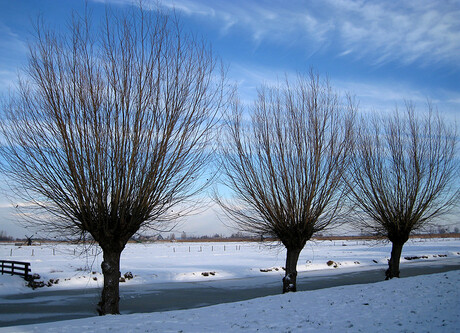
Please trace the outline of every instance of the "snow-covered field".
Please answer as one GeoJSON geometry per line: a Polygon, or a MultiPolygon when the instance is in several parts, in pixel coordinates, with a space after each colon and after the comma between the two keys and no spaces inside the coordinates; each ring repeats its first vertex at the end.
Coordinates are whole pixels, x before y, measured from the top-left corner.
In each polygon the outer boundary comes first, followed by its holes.
{"type": "MultiPolygon", "coordinates": [[[[460,326],[460,301],[458,287],[460,283],[460,270],[446,273],[401,279],[366,285],[356,285],[267,297],[252,300],[197,309],[147,314],[112,316],[0,329],[7,332],[52,331],[66,332],[101,331],[216,332],[244,331],[303,332],[310,330],[363,332],[378,331],[455,332],[460,326]]],[[[121,273],[132,272],[134,278],[123,283],[132,284],[196,281],[272,275],[278,275],[282,280],[285,252],[282,248],[254,243],[157,243],[153,244],[129,244],[123,253],[121,263],[121,273]]],[[[31,262],[32,273],[39,273],[44,282],[60,280],[56,284],[33,291],[101,287],[103,281],[100,266],[102,256],[96,247],[82,253],[82,248],[66,244],[43,244],[39,246],[18,247],[13,244],[0,244],[0,259],[31,262]]],[[[345,267],[359,270],[386,266],[390,251],[390,245],[371,241],[318,241],[308,243],[299,258],[298,267],[299,272],[318,270],[335,274],[345,267]],[[335,264],[327,266],[331,259],[335,264]]],[[[404,248],[402,257],[427,257],[419,260],[443,260],[447,257],[460,257],[460,239],[419,240],[415,239],[409,241],[404,248]]],[[[19,277],[0,276],[0,295],[7,295],[31,292],[19,277]]]]}
{"type": "MultiPolygon", "coordinates": [[[[148,283],[237,278],[272,274],[282,276],[285,262],[285,250],[273,244],[244,242],[238,243],[178,243],[146,243],[128,244],[122,254],[121,263],[121,273],[131,272],[135,278],[124,283],[131,284],[143,284],[148,283]]],[[[85,249],[80,246],[65,244],[44,244],[37,246],[16,246],[12,244],[0,244],[0,258],[7,260],[26,261],[31,263],[32,272],[39,274],[44,282],[60,280],[57,284],[53,284],[50,288],[54,289],[71,288],[100,287],[104,284],[101,269],[102,254],[97,247],[85,249]]],[[[334,271],[346,267],[355,267],[359,269],[378,266],[385,267],[391,251],[391,245],[373,241],[316,241],[307,243],[300,256],[297,268],[299,272],[315,270],[327,270],[334,271]],[[336,265],[327,266],[329,260],[335,261],[336,265]]],[[[439,256],[460,256],[460,239],[438,239],[434,240],[412,239],[404,247],[402,257],[424,256],[434,260],[439,256]]],[[[1,277],[0,282],[0,295],[30,292],[21,279],[16,279],[18,283],[12,284],[11,277],[1,277]]],[[[402,264],[406,261],[403,257],[402,264]]]]}

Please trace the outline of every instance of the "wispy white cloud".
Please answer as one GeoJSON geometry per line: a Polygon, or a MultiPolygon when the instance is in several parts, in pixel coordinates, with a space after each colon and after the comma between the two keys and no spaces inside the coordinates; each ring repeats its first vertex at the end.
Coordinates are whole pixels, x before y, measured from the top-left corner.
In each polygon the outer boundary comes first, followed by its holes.
{"type": "Polygon", "coordinates": [[[451,90],[439,89],[424,91],[405,82],[369,81],[359,80],[361,81],[347,80],[332,80],[333,87],[338,90],[341,95],[347,93],[355,96],[359,104],[359,111],[366,113],[372,112],[383,113],[394,111],[395,107],[404,108],[405,102],[408,101],[413,102],[416,106],[417,112],[423,112],[427,111],[427,101],[431,102],[449,121],[455,122],[458,118],[460,107],[460,92],[451,90]]]}
{"type": "Polygon", "coordinates": [[[0,50],[2,50],[2,60],[0,63],[0,92],[5,93],[10,89],[14,89],[14,84],[16,83],[18,72],[17,68],[21,66],[25,60],[28,51],[27,44],[23,37],[14,32],[11,28],[4,24],[0,23],[0,50]]]}
{"type": "MultiPolygon", "coordinates": [[[[184,14],[213,22],[222,34],[230,34],[234,30],[246,31],[252,38],[256,45],[265,41],[301,45],[311,53],[324,48],[327,52],[334,51],[336,57],[352,57],[377,66],[390,62],[403,65],[416,63],[423,66],[446,65],[458,71],[460,66],[460,4],[458,0],[433,1],[429,0],[389,1],[341,0],[294,0],[287,2],[271,0],[252,1],[238,0],[231,1],[223,0],[170,0],[161,4],[170,9],[174,8],[184,14]]],[[[421,105],[429,98],[447,112],[457,113],[460,108],[460,92],[449,91],[427,88],[423,90],[416,84],[401,80],[391,82],[371,79],[367,82],[357,78],[358,81],[345,80],[333,82],[337,89],[349,91],[357,96],[363,109],[388,109],[409,99],[421,105]]],[[[287,68],[266,67],[233,62],[230,75],[238,82],[245,99],[250,100],[256,91],[256,87],[261,83],[270,84],[283,79],[287,68]]],[[[103,0],[116,3],[133,3],[132,0],[103,0]]],[[[290,77],[296,73],[286,73],[290,77]]]]}
{"type": "Polygon", "coordinates": [[[263,40],[274,40],[278,41],[285,40],[286,36],[298,36],[302,35],[319,41],[323,38],[323,34],[329,30],[329,23],[319,21],[307,11],[303,10],[296,11],[289,7],[270,1],[260,1],[256,2],[244,1],[215,1],[211,2],[202,1],[176,0],[168,3],[169,7],[181,10],[187,15],[194,15],[205,16],[211,19],[215,19],[220,25],[220,29],[221,33],[228,33],[232,28],[247,29],[255,42],[260,42],[263,40]],[[307,36],[304,32],[308,32],[307,36]]]}
{"type": "Polygon", "coordinates": [[[4,70],[0,67],[0,92],[6,94],[8,91],[16,89],[16,85],[18,76],[18,72],[13,70],[4,70]]]}
{"type": "MultiPolygon", "coordinates": [[[[266,40],[287,42],[305,40],[316,43],[326,41],[326,35],[331,29],[333,25],[331,20],[324,21],[319,19],[313,11],[309,11],[306,5],[300,1],[289,2],[285,3],[271,0],[263,1],[251,1],[237,0],[233,1],[221,0],[210,1],[202,0],[173,0],[160,2],[161,6],[181,12],[185,15],[199,17],[215,21],[221,34],[227,34],[233,29],[242,29],[247,31],[256,44],[266,40]]],[[[96,2],[100,2],[118,4],[132,4],[133,0],[92,0],[96,2]]],[[[147,2],[152,3],[157,1],[147,2]]]]}
{"type": "MultiPolygon", "coordinates": [[[[352,56],[358,59],[367,58],[370,64],[379,65],[392,61],[403,64],[411,64],[416,62],[421,65],[444,64],[460,66],[460,7],[458,0],[435,1],[425,0],[397,2],[387,1],[340,0],[294,1],[285,2],[273,1],[234,1],[216,0],[211,2],[203,0],[176,0],[165,2],[164,5],[182,12],[186,15],[202,17],[216,22],[223,35],[236,28],[247,30],[254,42],[271,41],[303,45],[308,49],[319,49],[332,46],[339,56],[352,56]]],[[[111,0],[119,3],[123,0],[111,0]]]]}
{"type": "Polygon", "coordinates": [[[207,16],[216,17],[216,11],[210,6],[203,4],[198,1],[193,1],[185,0],[183,1],[168,1],[161,4],[168,8],[173,9],[184,12],[187,15],[194,15],[207,16]]]}
{"type": "Polygon", "coordinates": [[[12,57],[16,57],[20,55],[24,56],[28,50],[26,41],[19,35],[6,25],[0,22],[0,49],[2,49],[2,52],[7,52],[12,57]]]}
{"type": "MultiPolygon", "coordinates": [[[[347,94],[354,96],[359,104],[359,110],[364,113],[373,112],[383,113],[392,111],[396,106],[400,107],[404,107],[405,100],[413,102],[417,105],[417,109],[421,112],[425,112],[427,101],[431,101],[447,118],[453,121],[457,120],[460,108],[460,91],[447,90],[442,88],[434,89],[421,89],[416,85],[402,80],[395,82],[394,80],[352,79],[337,79],[331,78],[330,81],[333,89],[337,91],[339,95],[343,97],[347,94]]],[[[283,71],[282,69],[259,67],[252,65],[234,64],[231,69],[230,74],[231,78],[238,82],[240,97],[245,105],[251,105],[257,94],[257,88],[262,84],[270,86],[276,86],[286,78],[290,80],[295,79],[298,73],[294,71],[283,71]]]]}
{"type": "Polygon", "coordinates": [[[425,0],[397,2],[388,1],[372,2],[345,0],[328,0],[328,4],[337,18],[337,33],[340,37],[340,41],[343,47],[355,50],[352,54],[358,57],[371,56],[376,65],[390,61],[397,61],[407,65],[416,62],[426,65],[439,63],[460,64],[460,3],[456,1],[447,1],[437,2],[425,0]]]}

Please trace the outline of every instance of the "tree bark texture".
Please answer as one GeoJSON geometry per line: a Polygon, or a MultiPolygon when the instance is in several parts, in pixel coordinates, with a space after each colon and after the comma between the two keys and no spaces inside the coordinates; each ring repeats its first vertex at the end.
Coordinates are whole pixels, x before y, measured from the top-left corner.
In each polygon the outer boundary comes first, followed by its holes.
{"type": "Polygon", "coordinates": [[[120,261],[121,251],[115,250],[103,250],[103,261],[101,265],[104,278],[104,283],[101,300],[99,304],[98,311],[100,315],[113,314],[119,314],[119,289],[120,267],[120,261]]]}
{"type": "Polygon", "coordinates": [[[290,292],[296,292],[296,284],[297,272],[296,268],[301,249],[293,249],[287,248],[286,267],[285,277],[283,279],[283,293],[290,292]]]}
{"type": "Polygon", "coordinates": [[[386,271],[386,278],[384,279],[388,280],[391,279],[395,277],[399,278],[400,274],[399,265],[400,267],[400,259],[404,243],[392,242],[392,246],[391,257],[388,263],[389,267],[386,271]]]}

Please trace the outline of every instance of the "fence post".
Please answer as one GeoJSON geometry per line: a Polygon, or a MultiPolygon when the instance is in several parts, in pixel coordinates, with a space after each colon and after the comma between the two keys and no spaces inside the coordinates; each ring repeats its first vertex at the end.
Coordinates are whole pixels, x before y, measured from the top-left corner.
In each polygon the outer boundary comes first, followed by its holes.
{"type": "Polygon", "coordinates": [[[29,263],[25,263],[25,277],[23,277],[27,280],[28,280],[29,270],[29,263]]]}
{"type": "Polygon", "coordinates": [[[12,265],[11,271],[11,275],[14,275],[14,262],[12,262],[12,263],[11,267],[12,265]]]}

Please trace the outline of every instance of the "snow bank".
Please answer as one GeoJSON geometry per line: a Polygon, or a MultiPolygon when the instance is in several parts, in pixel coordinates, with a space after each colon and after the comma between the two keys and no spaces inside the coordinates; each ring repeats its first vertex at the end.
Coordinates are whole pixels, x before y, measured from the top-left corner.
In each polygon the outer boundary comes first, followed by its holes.
{"type": "Polygon", "coordinates": [[[224,304],[196,309],[156,313],[98,317],[35,325],[1,328],[2,332],[150,332],[306,332],[455,332],[460,326],[460,297],[459,293],[460,271],[451,272],[385,281],[373,284],[348,286],[265,297],[242,302],[224,304]]]}

